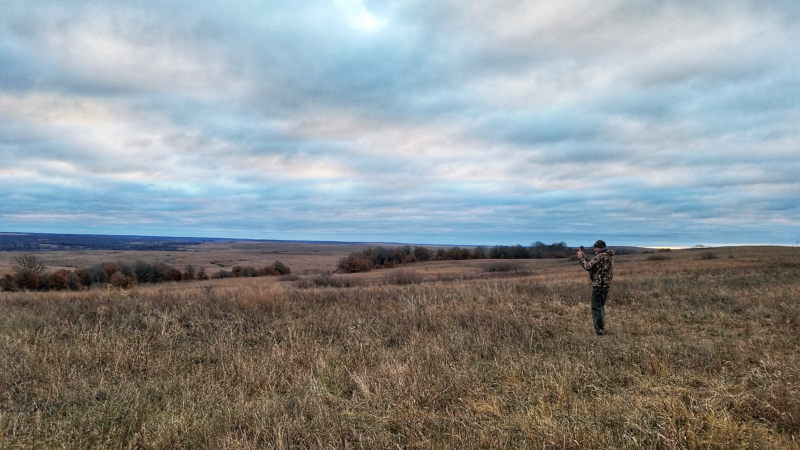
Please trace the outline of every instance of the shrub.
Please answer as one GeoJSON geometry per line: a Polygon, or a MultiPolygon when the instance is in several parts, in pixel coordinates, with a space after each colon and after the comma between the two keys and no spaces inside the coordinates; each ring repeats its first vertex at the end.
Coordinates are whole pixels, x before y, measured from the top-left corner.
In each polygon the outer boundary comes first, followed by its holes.
{"type": "Polygon", "coordinates": [[[175,268],[169,267],[166,271],[164,278],[165,281],[181,281],[183,277],[183,275],[180,270],[179,270],[175,268]]]}
{"type": "Polygon", "coordinates": [[[255,277],[259,276],[259,271],[254,267],[250,266],[246,266],[242,268],[241,276],[246,277],[255,277]]]}
{"type": "Polygon", "coordinates": [[[224,269],[221,270],[213,274],[210,278],[213,279],[218,279],[231,278],[235,276],[230,272],[224,269]]]}
{"type": "Polygon", "coordinates": [[[342,259],[338,264],[338,268],[341,272],[346,273],[354,273],[367,272],[372,269],[372,265],[370,261],[366,259],[363,259],[356,254],[352,254],[342,259]]]}
{"type": "Polygon", "coordinates": [[[280,261],[276,261],[273,265],[274,269],[281,275],[287,275],[291,273],[291,269],[280,261]]]}
{"type": "Polygon", "coordinates": [[[717,258],[716,254],[712,252],[705,252],[701,254],[699,258],[701,260],[712,260],[717,258]]]}
{"type": "Polygon", "coordinates": [[[65,290],[69,289],[69,276],[71,272],[65,269],[60,269],[50,274],[47,278],[47,285],[50,290],[65,290]]]}
{"type": "Polygon", "coordinates": [[[114,263],[105,263],[104,265],[103,263],[103,268],[106,274],[107,278],[110,278],[113,274],[117,273],[120,269],[118,265],[114,263]]]}
{"type": "Polygon", "coordinates": [[[241,277],[243,273],[243,269],[242,267],[237,265],[237,266],[232,267],[231,272],[234,277],[241,277]]]}
{"type": "Polygon", "coordinates": [[[123,273],[123,274],[132,278],[137,279],[134,266],[132,264],[123,262],[120,262],[116,264],[118,267],[119,272],[123,273]]]}
{"type": "Polygon", "coordinates": [[[185,268],[184,275],[184,279],[192,280],[197,278],[197,273],[195,268],[191,265],[186,265],[185,268]]]}
{"type": "Polygon", "coordinates": [[[102,284],[108,282],[108,274],[105,269],[105,264],[100,263],[92,265],[89,269],[89,275],[90,277],[89,284],[102,284]]]}
{"type": "Polygon", "coordinates": [[[136,282],[132,277],[125,275],[121,272],[117,271],[109,278],[108,283],[113,286],[122,289],[129,289],[135,286],[136,282]]]}
{"type": "Polygon", "coordinates": [[[261,276],[270,276],[279,275],[278,271],[272,266],[266,266],[258,271],[258,275],[261,276]]]}
{"type": "Polygon", "coordinates": [[[78,291],[84,288],[80,279],[76,273],[69,271],[67,278],[67,288],[73,291],[78,291]]]}
{"type": "Polygon", "coordinates": [[[135,280],[136,279],[138,283],[152,283],[157,281],[157,272],[155,267],[151,264],[147,262],[138,259],[134,265],[135,280]]]}
{"type": "Polygon", "coordinates": [[[38,290],[40,282],[40,277],[38,273],[31,269],[24,268],[20,268],[17,272],[14,277],[14,283],[17,289],[22,290],[38,290]]]}
{"type": "Polygon", "coordinates": [[[5,291],[15,291],[16,289],[14,278],[11,274],[5,274],[0,281],[0,290],[5,291]]]}
{"type": "Polygon", "coordinates": [[[83,267],[76,269],[75,274],[78,278],[81,285],[89,287],[92,283],[91,270],[86,267],[83,267]]]}
{"type": "Polygon", "coordinates": [[[209,278],[209,277],[204,267],[198,272],[197,277],[197,279],[202,280],[208,280],[209,278]]]}
{"type": "Polygon", "coordinates": [[[150,282],[156,283],[166,281],[173,281],[173,274],[168,273],[172,268],[164,263],[160,262],[156,262],[153,266],[155,274],[154,279],[150,282]]]}

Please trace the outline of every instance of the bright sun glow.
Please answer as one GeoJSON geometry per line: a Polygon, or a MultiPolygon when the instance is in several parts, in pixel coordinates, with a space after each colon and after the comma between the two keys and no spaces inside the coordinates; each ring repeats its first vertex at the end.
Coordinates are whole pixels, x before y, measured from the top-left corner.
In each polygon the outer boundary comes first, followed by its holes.
{"type": "Polygon", "coordinates": [[[374,29],[377,25],[377,24],[375,20],[370,13],[365,13],[363,17],[363,21],[367,28],[372,29],[374,29]]]}
{"type": "Polygon", "coordinates": [[[368,11],[361,0],[338,0],[334,3],[342,13],[351,27],[362,32],[374,32],[385,28],[386,24],[384,20],[377,18],[368,11]]]}

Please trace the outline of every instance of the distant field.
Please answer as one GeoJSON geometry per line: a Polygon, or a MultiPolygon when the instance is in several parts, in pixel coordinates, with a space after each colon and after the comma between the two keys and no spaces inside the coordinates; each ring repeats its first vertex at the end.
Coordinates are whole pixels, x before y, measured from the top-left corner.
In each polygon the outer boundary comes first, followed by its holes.
{"type": "MultiPolygon", "coordinates": [[[[185,260],[202,267],[212,259],[226,263],[282,260],[304,275],[294,278],[245,278],[141,286],[130,291],[99,289],[74,293],[0,293],[0,448],[493,448],[665,448],[798,448],[800,431],[800,249],[773,247],[722,248],[619,256],[607,312],[609,336],[596,337],[592,330],[586,272],[570,259],[504,261],[507,267],[488,260],[433,262],[359,274],[320,276],[320,271],[356,248],[223,247],[196,254],[153,255],[170,264],[185,260]]],[[[102,253],[82,255],[39,254],[66,265],[142,254],[102,253]]]]}
{"type": "MultiPolygon", "coordinates": [[[[152,263],[161,262],[177,268],[184,268],[188,263],[198,269],[205,268],[210,274],[224,268],[230,270],[234,265],[262,267],[273,264],[277,259],[290,266],[297,273],[314,273],[327,270],[333,270],[340,259],[351,253],[366,249],[369,244],[318,244],[294,242],[271,242],[243,241],[241,242],[215,242],[186,246],[179,249],[166,251],[98,250],[41,251],[33,253],[52,270],[63,268],[72,270],[97,263],[112,262],[134,262],[139,259],[152,263]]],[[[0,252],[0,275],[13,272],[13,257],[27,252],[17,251],[15,252],[0,252]]]]}

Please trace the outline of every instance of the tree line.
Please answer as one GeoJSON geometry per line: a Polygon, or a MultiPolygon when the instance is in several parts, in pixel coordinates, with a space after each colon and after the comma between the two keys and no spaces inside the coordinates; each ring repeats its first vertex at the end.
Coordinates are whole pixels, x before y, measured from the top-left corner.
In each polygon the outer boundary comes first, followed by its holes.
{"type": "Polygon", "coordinates": [[[4,291],[49,291],[68,290],[79,291],[98,285],[109,285],[120,288],[128,289],[138,284],[200,280],[235,277],[252,277],[291,274],[291,269],[280,261],[276,261],[273,265],[258,269],[248,266],[235,266],[229,271],[223,269],[209,276],[204,268],[198,270],[191,265],[187,265],[181,270],[161,262],[151,263],[139,259],[134,263],[99,263],[74,270],[60,269],[48,273],[46,266],[33,255],[26,254],[15,258],[15,274],[7,274],[0,279],[0,288],[4,291]]]}
{"type": "Polygon", "coordinates": [[[452,247],[448,249],[440,248],[434,250],[419,246],[412,247],[408,245],[394,248],[379,247],[370,247],[361,252],[352,253],[338,262],[337,269],[342,273],[352,273],[369,271],[374,269],[389,268],[400,265],[429,261],[463,260],[474,259],[527,259],[550,258],[565,258],[570,256],[573,250],[569,248],[565,242],[559,242],[547,245],[541,242],[536,242],[527,247],[521,245],[509,246],[496,246],[492,247],[480,246],[469,248],[452,247]]]}

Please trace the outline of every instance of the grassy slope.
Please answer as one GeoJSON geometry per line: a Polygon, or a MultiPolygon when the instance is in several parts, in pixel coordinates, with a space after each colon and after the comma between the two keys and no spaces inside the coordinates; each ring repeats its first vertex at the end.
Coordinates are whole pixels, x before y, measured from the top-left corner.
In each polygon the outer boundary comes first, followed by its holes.
{"type": "Polygon", "coordinates": [[[407,286],[377,284],[351,288],[303,289],[269,279],[207,286],[188,284],[179,289],[144,288],[131,292],[99,290],[76,294],[0,293],[0,447],[287,448],[659,448],[792,448],[800,438],[800,303],[800,268],[797,249],[720,250],[716,259],[698,260],[700,253],[676,252],[663,261],[647,261],[644,255],[618,258],[616,283],[606,312],[611,334],[600,339],[592,333],[585,274],[574,263],[546,261],[524,277],[424,283],[407,286]]]}

